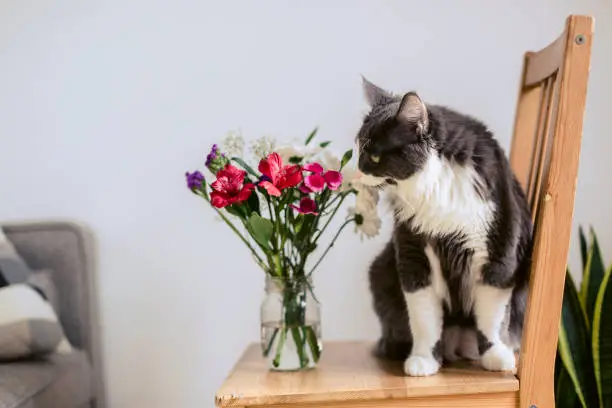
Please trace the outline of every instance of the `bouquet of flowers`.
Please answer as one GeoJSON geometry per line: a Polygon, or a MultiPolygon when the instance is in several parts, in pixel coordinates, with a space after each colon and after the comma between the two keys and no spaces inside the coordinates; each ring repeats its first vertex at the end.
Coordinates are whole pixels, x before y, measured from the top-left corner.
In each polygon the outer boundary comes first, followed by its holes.
{"type": "Polygon", "coordinates": [[[206,167],[215,178],[209,185],[201,171],[186,172],[187,185],[192,192],[207,201],[251,253],[256,263],[267,275],[269,293],[277,293],[278,314],[270,325],[266,310],[262,309],[262,348],[264,356],[269,356],[272,368],[283,369],[282,361],[284,350],[291,349],[299,366],[285,365],[292,369],[312,367],[317,361],[321,351],[318,325],[309,321],[308,296],[313,296],[310,277],[334,245],[340,234],[349,224],[356,223],[368,237],[375,234],[381,222],[372,211],[377,206],[369,200],[349,211],[349,216],[341,223],[336,232],[325,245],[321,245],[325,232],[347,197],[358,192],[353,183],[356,170],[347,166],[352,156],[352,149],[345,152],[341,159],[336,158],[329,149],[330,142],[314,143],[316,128],[300,147],[289,146],[276,148],[276,142],[269,138],[258,139],[250,148],[258,164],[251,167],[244,158],[244,141],[240,135],[229,134],[220,148],[215,144],[206,158],[206,167]],[[316,252],[318,256],[313,262],[309,262],[316,252]]]}

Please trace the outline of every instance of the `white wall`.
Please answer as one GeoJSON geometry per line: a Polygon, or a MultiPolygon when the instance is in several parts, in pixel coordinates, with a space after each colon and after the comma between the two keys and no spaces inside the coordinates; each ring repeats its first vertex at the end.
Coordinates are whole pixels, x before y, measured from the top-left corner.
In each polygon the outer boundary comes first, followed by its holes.
{"type": "MultiPolygon", "coordinates": [[[[98,233],[101,258],[100,285],[109,396],[112,407],[212,407],[212,395],[247,343],[258,339],[258,307],[263,288],[262,276],[235,237],[215,219],[211,211],[184,188],[184,170],[202,166],[206,149],[229,129],[241,128],[246,136],[303,137],[314,125],[342,151],[350,145],[364,108],[359,74],[396,91],[417,89],[426,100],[451,105],[484,119],[508,148],[523,50],[541,48],[560,33],[567,13],[593,13],[597,18],[575,223],[592,223],[599,232],[606,255],[612,261],[611,193],[610,189],[612,124],[610,120],[612,7],[604,1],[402,1],[311,1],[307,2],[257,1],[193,1],[109,0],[104,2],[4,0],[0,4],[0,220],[69,216],[89,223],[98,233]]],[[[325,339],[374,339],[378,331],[365,281],[365,267],[389,234],[389,222],[381,239],[362,243],[350,233],[344,236],[320,271],[316,281],[323,308],[325,339]]],[[[572,248],[572,264],[577,265],[577,250],[572,248]]]]}

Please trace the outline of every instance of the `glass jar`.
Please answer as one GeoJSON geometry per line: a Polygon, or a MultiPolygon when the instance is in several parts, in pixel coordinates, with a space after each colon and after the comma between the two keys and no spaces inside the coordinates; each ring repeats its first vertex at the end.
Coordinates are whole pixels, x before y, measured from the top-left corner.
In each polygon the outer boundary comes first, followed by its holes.
{"type": "Polygon", "coordinates": [[[296,278],[278,277],[272,277],[266,274],[265,295],[261,305],[261,344],[263,356],[267,358],[270,370],[279,371],[292,371],[308,369],[316,366],[322,350],[320,320],[320,305],[313,293],[313,288],[310,278],[300,277],[296,278]]]}

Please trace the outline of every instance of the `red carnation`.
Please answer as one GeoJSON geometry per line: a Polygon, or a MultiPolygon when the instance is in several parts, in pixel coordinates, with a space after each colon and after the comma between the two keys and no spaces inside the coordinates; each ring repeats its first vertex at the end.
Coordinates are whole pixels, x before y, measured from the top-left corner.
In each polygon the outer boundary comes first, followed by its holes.
{"type": "Polygon", "coordinates": [[[228,164],[226,167],[218,171],[216,175],[217,179],[211,185],[213,190],[210,195],[211,203],[214,207],[221,208],[236,203],[243,202],[249,198],[254,188],[254,184],[250,183],[244,184],[244,180],[246,172],[228,164]]]}

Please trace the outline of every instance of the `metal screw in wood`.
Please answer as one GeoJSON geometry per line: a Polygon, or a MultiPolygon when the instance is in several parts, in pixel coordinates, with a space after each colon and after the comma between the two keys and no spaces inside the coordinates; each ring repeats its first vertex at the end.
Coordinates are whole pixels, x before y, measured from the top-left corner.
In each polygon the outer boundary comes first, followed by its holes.
{"type": "Polygon", "coordinates": [[[585,38],[584,35],[580,34],[576,36],[575,39],[576,44],[580,45],[584,43],[585,42],[585,38]]]}

